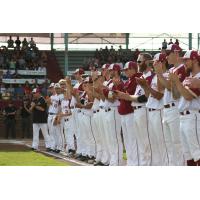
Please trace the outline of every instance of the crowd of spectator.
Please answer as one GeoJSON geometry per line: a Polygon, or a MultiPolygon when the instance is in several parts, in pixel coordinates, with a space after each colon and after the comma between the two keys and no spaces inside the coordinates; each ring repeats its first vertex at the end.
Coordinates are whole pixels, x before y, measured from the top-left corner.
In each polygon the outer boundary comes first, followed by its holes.
{"type": "Polygon", "coordinates": [[[112,45],[110,49],[108,49],[107,45],[104,50],[103,48],[97,49],[96,50],[93,58],[86,59],[84,63],[84,67],[87,71],[87,69],[91,69],[93,67],[97,67],[101,66],[106,63],[118,63],[121,65],[122,65],[128,61],[136,61],[138,56],[140,52],[139,49],[135,49],[135,51],[131,51],[130,49],[123,49],[121,45],[120,45],[118,49],[119,50],[114,49],[112,45]]]}
{"type": "Polygon", "coordinates": [[[178,45],[179,47],[179,41],[177,38],[174,43],[171,38],[169,42],[165,41],[167,40],[165,38],[164,41],[162,43],[162,49],[166,49],[167,47],[167,45],[174,44],[178,45]]]}
{"type": "Polygon", "coordinates": [[[46,71],[46,65],[47,57],[45,53],[46,52],[40,52],[33,39],[33,38],[28,42],[25,37],[22,42],[21,42],[18,36],[14,43],[14,41],[10,35],[10,39],[7,42],[7,47],[5,46],[1,46],[0,51],[0,69],[15,70],[35,70],[46,71]]]}

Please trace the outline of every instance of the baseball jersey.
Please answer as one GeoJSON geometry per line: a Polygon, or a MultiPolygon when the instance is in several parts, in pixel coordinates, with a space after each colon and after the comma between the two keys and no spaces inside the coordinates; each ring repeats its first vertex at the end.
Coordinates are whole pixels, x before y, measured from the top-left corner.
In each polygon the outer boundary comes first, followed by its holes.
{"type": "Polygon", "coordinates": [[[63,99],[61,103],[61,109],[62,113],[66,113],[65,114],[69,112],[71,108],[74,108],[76,104],[76,100],[74,96],[73,95],[71,99],[63,99]]]}
{"type": "MultiPolygon", "coordinates": [[[[147,73],[142,73],[144,74],[140,77],[142,78],[142,77],[146,79],[148,82],[148,84],[151,84],[152,79],[154,75],[152,71],[148,71],[147,73]]],[[[139,96],[145,95],[145,92],[143,88],[138,84],[136,87],[134,95],[139,96]]],[[[134,102],[131,103],[132,106],[145,106],[145,102],[141,103],[132,101],[134,102]]]]}
{"type": "Polygon", "coordinates": [[[51,113],[57,114],[59,111],[60,101],[61,103],[59,95],[55,94],[57,95],[52,95],[50,98],[52,104],[49,106],[49,108],[48,112],[51,113]]]}
{"type": "MultiPolygon", "coordinates": [[[[124,87],[122,91],[125,92],[130,93],[128,94],[132,95],[134,94],[136,89],[137,83],[135,78],[138,77],[139,77],[143,74],[138,73],[136,74],[135,74],[124,83],[124,87]]],[[[120,100],[120,104],[118,108],[118,111],[120,115],[125,115],[133,112],[133,106],[132,108],[131,103],[133,102],[121,99],[120,100]]]]}
{"type": "MultiPolygon", "coordinates": [[[[193,91],[191,92],[194,92],[197,96],[197,98],[194,98],[190,101],[186,100],[182,95],[180,98],[180,99],[178,107],[179,111],[182,112],[188,110],[200,110],[200,91],[199,89],[195,89],[191,88],[189,89],[193,91]]],[[[200,72],[198,73],[194,76],[190,75],[189,77],[197,78],[200,79],[200,72]]],[[[184,85],[186,81],[183,81],[183,85],[184,85]]]]}
{"type": "MultiPolygon", "coordinates": [[[[162,98],[159,100],[155,98],[150,94],[147,101],[146,106],[147,108],[158,109],[162,109],[164,107],[163,98],[162,98]]],[[[157,83],[158,79],[157,75],[155,75],[152,80],[151,85],[150,85],[153,90],[158,91],[158,87],[157,83]]]]}
{"type": "MultiPolygon", "coordinates": [[[[173,67],[169,69],[169,72],[172,73],[177,73],[177,74],[180,78],[181,83],[185,78],[186,76],[185,66],[182,64],[181,64],[177,67],[173,67]]],[[[163,101],[164,101],[164,105],[166,105],[170,103],[178,101],[179,100],[175,100],[173,97],[173,95],[171,91],[170,91],[166,88],[165,87],[163,101]]],[[[169,80],[168,77],[169,77],[169,73],[164,73],[163,77],[164,76],[167,80],[169,80]]]]}
{"type": "MultiPolygon", "coordinates": [[[[104,95],[108,98],[109,94],[116,90],[120,90],[121,91],[123,87],[123,85],[124,85],[122,81],[121,81],[119,85],[115,86],[117,85],[113,85],[115,84],[112,82],[107,86],[108,88],[108,90],[103,94],[107,94],[108,95],[104,95]]],[[[113,102],[111,102],[107,99],[105,99],[105,103],[107,107],[118,107],[120,105],[120,101],[117,99],[113,102]]]]}

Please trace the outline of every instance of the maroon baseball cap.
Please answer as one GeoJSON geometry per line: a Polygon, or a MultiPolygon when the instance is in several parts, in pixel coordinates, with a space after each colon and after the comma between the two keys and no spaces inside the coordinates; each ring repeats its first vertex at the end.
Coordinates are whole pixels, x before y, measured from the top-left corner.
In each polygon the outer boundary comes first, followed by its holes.
{"type": "Polygon", "coordinates": [[[111,64],[104,64],[102,67],[102,69],[108,69],[110,65],[111,64]]]}
{"type": "Polygon", "coordinates": [[[192,50],[190,50],[186,52],[182,58],[184,60],[191,59],[189,60],[194,60],[195,59],[200,60],[200,56],[198,52],[199,51],[192,50]]]}
{"type": "Polygon", "coordinates": [[[121,69],[121,68],[119,64],[116,64],[114,63],[110,65],[108,69],[108,70],[119,71],[120,73],[121,69]]]}
{"type": "Polygon", "coordinates": [[[137,70],[138,68],[137,63],[132,61],[129,61],[128,63],[127,61],[123,69],[123,70],[132,69],[133,69],[137,70]]]}
{"type": "Polygon", "coordinates": [[[75,70],[74,74],[78,74],[83,75],[85,73],[83,69],[84,68],[79,68],[75,70]]]}
{"type": "Polygon", "coordinates": [[[167,56],[168,55],[172,52],[180,52],[183,50],[178,46],[180,45],[174,44],[169,44],[171,45],[167,45],[166,52],[167,56]]]}
{"type": "Polygon", "coordinates": [[[155,61],[157,61],[162,62],[168,60],[166,58],[166,54],[162,53],[159,53],[155,54],[155,55],[153,59],[155,61]]]}

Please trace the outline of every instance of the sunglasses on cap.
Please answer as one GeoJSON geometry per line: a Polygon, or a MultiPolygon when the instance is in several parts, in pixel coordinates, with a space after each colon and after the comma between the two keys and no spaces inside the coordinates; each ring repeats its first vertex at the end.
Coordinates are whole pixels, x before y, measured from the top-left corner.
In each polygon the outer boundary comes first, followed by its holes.
{"type": "Polygon", "coordinates": [[[139,64],[145,61],[138,60],[137,63],[139,64]]]}

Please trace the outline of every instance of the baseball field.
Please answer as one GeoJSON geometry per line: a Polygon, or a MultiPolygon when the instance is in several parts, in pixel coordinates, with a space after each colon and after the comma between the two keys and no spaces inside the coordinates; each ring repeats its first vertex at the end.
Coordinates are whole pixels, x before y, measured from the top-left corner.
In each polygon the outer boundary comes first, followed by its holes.
{"type": "Polygon", "coordinates": [[[42,153],[31,151],[30,148],[27,147],[23,145],[9,144],[1,144],[0,147],[0,166],[70,166],[70,163],[64,161],[60,159],[56,159],[56,158],[44,155],[42,153]]]}

